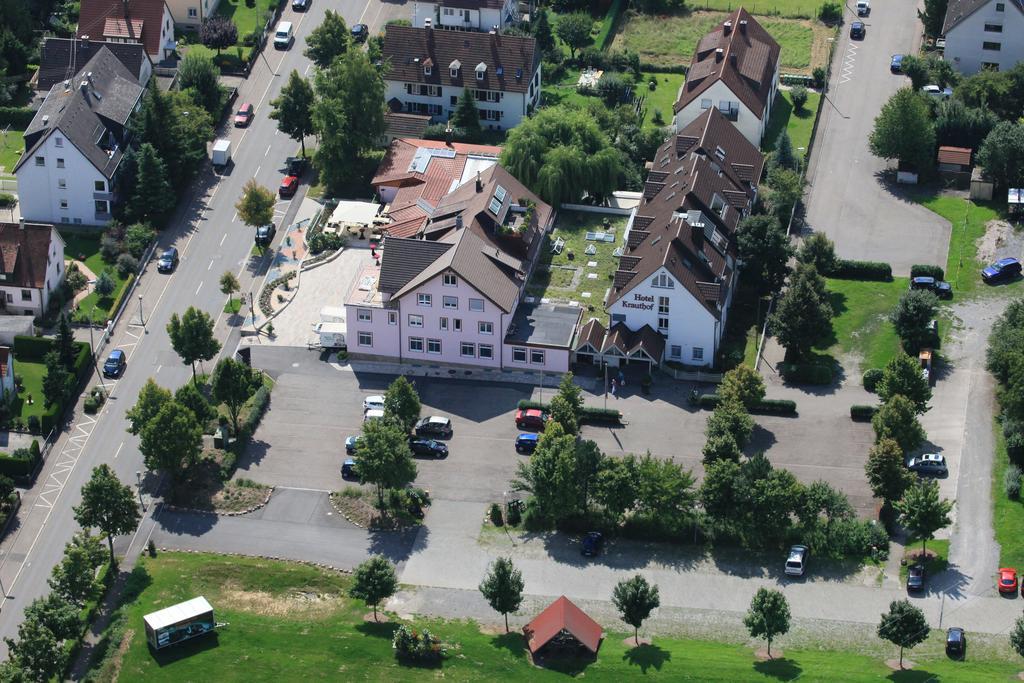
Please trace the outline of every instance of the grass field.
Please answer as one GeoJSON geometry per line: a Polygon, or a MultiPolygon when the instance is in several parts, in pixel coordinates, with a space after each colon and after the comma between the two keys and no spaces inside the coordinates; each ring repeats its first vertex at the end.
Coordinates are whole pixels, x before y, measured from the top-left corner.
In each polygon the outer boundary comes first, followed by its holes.
{"type": "Polygon", "coordinates": [[[114,313],[111,309],[128,283],[128,279],[120,276],[116,267],[103,261],[99,251],[100,241],[100,234],[61,231],[61,236],[66,244],[65,257],[77,259],[82,255],[85,265],[97,276],[105,269],[116,284],[113,294],[107,297],[101,297],[93,291],[78,304],[83,316],[92,316],[95,322],[103,323],[114,313]],[[95,314],[92,313],[95,305],[95,314]]]}
{"type": "Polygon", "coordinates": [[[549,299],[554,302],[576,301],[581,305],[593,305],[596,310],[602,310],[605,293],[611,283],[611,276],[617,268],[618,259],[611,254],[621,242],[627,217],[578,212],[562,210],[559,214],[554,231],[546,238],[539,265],[527,287],[527,292],[531,295],[549,299]],[[599,242],[586,240],[586,231],[606,231],[610,229],[615,230],[616,242],[599,242]],[[561,253],[557,255],[552,254],[550,247],[560,237],[566,243],[561,253]],[[592,245],[597,249],[594,255],[586,255],[586,249],[592,245]],[[596,274],[596,278],[587,278],[588,273],[596,274]],[[586,265],[591,262],[597,263],[592,268],[586,265]]]}
{"type": "Polygon", "coordinates": [[[678,93],[685,79],[685,75],[668,73],[648,73],[644,72],[638,85],[639,93],[646,97],[645,105],[646,111],[645,124],[652,126],[658,126],[653,121],[655,110],[660,110],[664,121],[662,126],[671,124],[673,113],[673,106],[677,98],[678,93]],[[648,84],[651,80],[656,80],[657,86],[654,91],[649,90],[648,84]]]}
{"type": "Polygon", "coordinates": [[[992,480],[993,516],[993,525],[996,542],[1000,545],[1000,567],[1024,567],[1024,503],[1020,500],[1012,500],[1005,494],[1004,483],[1005,473],[1010,464],[1001,425],[997,420],[993,420],[994,440],[996,445],[992,480]]]}
{"type": "Polygon", "coordinates": [[[811,137],[821,95],[813,91],[808,91],[808,100],[802,112],[796,112],[792,104],[789,90],[780,90],[777,94],[772,110],[771,116],[761,145],[762,151],[769,152],[773,150],[777,139],[783,129],[787,130],[794,152],[801,159],[805,154],[810,145],[811,137]]]}
{"type": "MultiPolygon", "coordinates": [[[[927,560],[923,563],[926,571],[926,581],[948,567],[949,539],[934,539],[927,542],[926,547],[929,554],[927,560]]],[[[906,564],[901,564],[900,571],[900,577],[901,583],[905,583],[910,565],[915,563],[921,548],[921,543],[919,539],[908,539],[903,558],[907,560],[906,564]]]]}
{"type": "Polygon", "coordinates": [[[0,173],[13,174],[14,167],[19,159],[24,148],[23,131],[11,129],[0,140],[0,173]]]}
{"type": "Polygon", "coordinates": [[[756,15],[772,15],[785,17],[810,19],[815,18],[822,3],[817,0],[760,0],[740,3],[736,0],[695,0],[687,5],[696,9],[718,10],[731,12],[741,5],[750,13],[756,15]]]}
{"type": "Polygon", "coordinates": [[[364,622],[368,608],[343,596],[349,584],[348,577],[293,563],[199,554],[162,553],[156,558],[144,558],[130,580],[129,591],[139,597],[119,610],[114,631],[127,633],[127,646],[118,652],[116,643],[102,642],[98,653],[109,653],[102,666],[90,672],[92,680],[200,681],[369,680],[380,681],[421,681],[429,678],[456,681],[505,681],[566,680],[568,675],[599,681],[637,680],[770,681],[799,679],[810,681],[955,681],[1008,680],[1020,668],[1016,663],[996,661],[952,662],[943,656],[938,628],[930,640],[907,654],[917,663],[916,670],[893,674],[880,658],[849,652],[786,649],[784,658],[762,663],[755,660],[751,646],[657,637],[653,644],[636,648],[624,644],[625,629],[620,623],[604,625],[619,631],[607,632],[595,662],[562,661],[557,670],[537,668],[528,663],[521,633],[483,634],[475,623],[416,620],[416,627],[427,627],[450,646],[450,657],[438,665],[421,667],[398,664],[390,642],[397,624],[364,622]],[[154,654],[147,648],[141,616],[200,594],[214,606],[216,621],[229,623],[217,632],[154,654]]]}
{"type": "Polygon", "coordinates": [[[14,416],[18,416],[27,421],[30,416],[34,415],[41,418],[45,410],[45,403],[43,391],[43,379],[46,373],[46,366],[40,362],[34,362],[15,359],[14,363],[15,377],[20,379],[22,383],[22,388],[16,395],[12,403],[10,414],[14,416]],[[30,394],[34,402],[30,405],[26,400],[30,394]]]}
{"type": "Polygon", "coordinates": [[[896,278],[891,282],[879,282],[828,278],[827,283],[834,314],[832,335],[821,342],[814,348],[819,351],[832,353],[836,357],[843,354],[855,354],[861,357],[861,371],[871,368],[882,368],[899,350],[898,338],[887,316],[908,286],[907,278],[896,278]]]}
{"type": "Polygon", "coordinates": [[[262,29],[266,22],[267,13],[272,13],[274,7],[278,4],[276,0],[255,0],[252,7],[248,6],[247,0],[221,0],[216,9],[217,14],[231,19],[238,29],[238,44],[241,44],[243,37],[257,30],[262,29]]]}

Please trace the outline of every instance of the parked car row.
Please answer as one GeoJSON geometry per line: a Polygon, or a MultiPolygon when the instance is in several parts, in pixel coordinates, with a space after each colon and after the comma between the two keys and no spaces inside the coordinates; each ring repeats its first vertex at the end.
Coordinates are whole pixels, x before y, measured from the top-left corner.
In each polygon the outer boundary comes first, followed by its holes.
{"type": "MultiPolygon", "coordinates": [[[[438,458],[448,457],[449,450],[447,445],[435,439],[440,438],[450,438],[454,432],[450,418],[442,416],[432,415],[419,419],[408,438],[409,447],[414,455],[438,458]]],[[[384,418],[384,395],[372,395],[363,398],[363,423],[384,418]]],[[[342,464],[341,473],[343,478],[358,480],[357,461],[353,458],[346,458],[342,464]]],[[[350,435],[345,440],[345,455],[355,455],[362,435],[350,435]]]]}

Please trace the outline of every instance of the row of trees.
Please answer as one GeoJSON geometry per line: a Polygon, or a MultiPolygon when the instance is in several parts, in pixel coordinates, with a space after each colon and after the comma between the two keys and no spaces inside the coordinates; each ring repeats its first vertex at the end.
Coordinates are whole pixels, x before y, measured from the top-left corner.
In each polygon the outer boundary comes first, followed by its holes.
{"type": "Polygon", "coordinates": [[[1016,499],[1020,494],[1021,468],[1024,468],[1024,299],[1018,299],[1011,302],[993,326],[987,351],[986,366],[998,382],[997,397],[1000,407],[1000,420],[1008,456],[1012,464],[1007,470],[1004,483],[1007,495],[1016,499]]]}

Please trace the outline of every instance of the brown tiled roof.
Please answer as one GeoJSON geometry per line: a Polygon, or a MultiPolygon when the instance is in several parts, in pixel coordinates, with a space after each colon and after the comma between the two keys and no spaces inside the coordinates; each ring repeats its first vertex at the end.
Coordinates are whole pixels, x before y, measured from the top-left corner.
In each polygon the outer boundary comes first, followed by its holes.
{"type": "Polygon", "coordinates": [[[777,69],[780,46],[756,20],[744,8],[739,8],[727,17],[725,21],[702,38],[692,59],[680,97],[674,106],[674,112],[678,111],[697,98],[714,83],[720,80],[759,118],[763,115],[774,75],[777,69]]]}
{"type": "Polygon", "coordinates": [[[965,148],[949,146],[940,146],[938,152],[938,163],[943,164],[951,164],[969,166],[971,165],[972,151],[970,148],[965,148]]]}
{"type": "Polygon", "coordinates": [[[8,373],[8,369],[10,356],[10,348],[3,345],[0,349],[0,377],[6,377],[8,373]]]}
{"type": "Polygon", "coordinates": [[[385,135],[396,138],[417,137],[421,136],[429,125],[431,116],[426,115],[412,114],[396,112],[386,112],[384,116],[385,124],[385,135]]]}
{"type": "Polygon", "coordinates": [[[534,653],[541,648],[562,631],[566,631],[591,652],[596,653],[603,637],[603,631],[600,625],[586,614],[567,598],[563,594],[523,628],[529,650],[534,653]]]}
{"type": "Polygon", "coordinates": [[[596,318],[592,318],[580,328],[573,349],[575,351],[580,351],[587,344],[597,352],[601,352],[606,332],[605,326],[596,318]]]}
{"type": "Polygon", "coordinates": [[[444,254],[453,247],[450,243],[387,237],[384,244],[378,290],[384,293],[393,294],[397,292],[444,254]]]}
{"type": "Polygon", "coordinates": [[[389,67],[384,76],[385,80],[520,93],[526,93],[540,60],[540,51],[536,49],[535,38],[488,33],[419,28],[389,24],[386,29],[382,56],[389,67]],[[483,63],[486,68],[482,81],[476,78],[476,66],[483,63]],[[451,76],[449,65],[457,60],[461,65],[455,77],[451,76]],[[434,63],[429,76],[424,73],[423,63],[428,58],[434,63]]]}
{"type": "Polygon", "coordinates": [[[78,29],[75,35],[80,38],[87,36],[94,40],[99,40],[111,37],[125,38],[143,43],[147,52],[152,55],[160,54],[161,48],[159,41],[164,17],[165,0],[81,0],[78,29]]]}
{"type": "Polygon", "coordinates": [[[26,223],[23,226],[17,223],[0,223],[0,253],[2,253],[2,271],[4,275],[13,274],[10,279],[5,278],[3,284],[10,287],[41,288],[46,287],[46,274],[54,226],[48,224],[26,223]]]}

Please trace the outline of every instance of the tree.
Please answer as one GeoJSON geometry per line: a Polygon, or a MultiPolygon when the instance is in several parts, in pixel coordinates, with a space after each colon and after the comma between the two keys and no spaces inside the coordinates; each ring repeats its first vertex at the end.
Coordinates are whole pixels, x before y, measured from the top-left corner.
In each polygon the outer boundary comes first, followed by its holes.
{"type": "Polygon", "coordinates": [[[754,423],[741,402],[734,397],[727,400],[721,400],[707,420],[706,429],[706,442],[703,453],[705,463],[724,458],[737,461],[753,433],[754,423]]]}
{"type": "Polygon", "coordinates": [[[904,354],[897,354],[888,362],[877,388],[877,393],[884,403],[894,396],[899,395],[906,397],[913,403],[918,414],[922,414],[929,409],[928,402],[932,396],[932,392],[929,382],[923,375],[918,360],[904,354]]]}
{"type": "Polygon", "coordinates": [[[181,357],[184,363],[191,364],[193,375],[193,381],[196,381],[195,361],[211,360],[219,351],[221,346],[215,337],[213,330],[214,322],[208,313],[194,307],[190,306],[180,318],[177,313],[172,314],[170,321],[166,328],[175,352],[181,357]]]}
{"type": "Polygon", "coordinates": [[[787,634],[790,624],[790,610],[786,599],[782,592],[761,587],[758,589],[751,602],[750,607],[744,619],[744,623],[752,638],[765,638],[767,642],[767,655],[771,659],[771,643],[775,636],[787,634]]]}
{"type": "Polygon", "coordinates": [[[977,161],[1001,187],[1019,187],[1024,185],[1024,124],[1004,121],[995,126],[985,138],[978,152],[977,161]]]}
{"type": "Polygon", "coordinates": [[[96,569],[101,565],[106,554],[102,548],[98,538],[84,531],[76,534],[66,545],[61,561],[53,568],[51,578],[48,579],[48,585],[54,593],[80,609],[99,592],[100,585],[95,576],[96,569]]]}
{"type": "Polygon", "coordinates": [[[927,64],[924,59],[914,55],[904,55],[901,65],[902,72],[910,79],[911,87],[914,91],[920,91],[924,86],[929,84],[930,76],[927,64]]]}
{"type": "Polygon", "coordinates": [[[601,470],[606,458],[594,441],[590,440],[578,440],[575,447],[575,475],[576,485],[579,495],[581,509],[587,509],[595,491],[601,470]]]}
{"type": "Polygon", "coordinates": [[[806,87],[801,85],[796,85],[791,88],[790,95],[794,108],[797,113],[802,113],[808,100],[808,91],[806,87]]]}
{"type": "Polygon", "coordinates": [[[350,597],[362,600],[369,606],[373,607],[374,620],[377,621],[377,607],[380,602],[394,595],[398,587],[398,582],[394,567],[387,559],[377,554],[356,567],[353,573],[353,583],[349,590],[350,597]]]}
{"type": "Polygon", "coordinates": [[[659,520],[669,529],[678,529],[692,518],[696,501],[693,474],[675,462],[654,457],[647,453],[638,460],[636,469],[637,479],[635,509],[637,514],[650,516],[659,520]]]}
{"type": "Polygon", "coordinates": [[[1020,656],[1024,657],[1024,616],[1022,616],[1017,618],[1009,636],[1011,647],[1020,656]]]}
{"type": "Polygon", "coordinates": [[[797,254],[797,260],[802,263],[813,265],[821,275],[826,276],[834,272],[837,266],[837,258],[835,253],[834,244],[824,233],[815,232],[804,240],[797,254]]]}
{"type": "Polygon", "coordinates": [[[137,436],[142,430],[156,415],[164,404],[171,401],[172,396],[170,391],[157,385],[153,379],[149,378],[140,391],[135,405],[127,411],[126,416],[129,421],[128,432],[137,436]]]}
{"type": "Polygon", "coordinates": [[[111,567],[117,564],[113,548],[113,536],[132,532],[138,523],[140,516],[131,487],[122,484],[111,468],[104,463],[93,469],[90,480],[84,485],[81,492],[82,498],[81,504],[73,508],[76,522],[84,528],[95,527],[107,535],[111,567]]]}
{"type": "Polygon", "coordinates": [[[822,293],[825,288],[824,281],[812,265],[800,264],[795,272],[787,289],[768,321],[768,330],[793,356],[802,357],[824,333],[830,330],[833,313],[830,303],[822,293]]]}
{"type": "Polygon", "coordinates": [[[987,109],[968,107],[962,100],[950,98],[940,101],[937,108],[935,120],[936,144],[979,149],[983,141],[999,121],[995,113],[987,109]]]}
{"type": "Polygon", "coordinates": [[[60,357],[57,351],[49,351],[44,358],[46,372],[43,379],[43,393],[46,406],[62,405],[65,400],[69,397],[73,388],[74,379],[67,369],[61,362],[60,357]]]}
{"type": "Polygon", "coordinates": [[[115,282],[107,270],[103,270],[99,274],[94,284],[94,290],[101,299],[109,297],[112,295],[116,287],[116,283],[115,282]]]}
{"type": "Polygon", "coordinates": [[[135,191],[131,198],[133,218],[143,221],[159,225],[173,208],[175,201],[166,167],[153,146],[147,142],[139,146],[136,156],[136,174],[134,184],[135,191]]]}
{"type": "Polygon", "coordinates": [[[970,107],[975,107],[991,111],[1001,119],[1011,121],[1018,119],[1024,106],[1024,67],[1019,63],[1009,69],[997,71],[989,69],[983,69],[968,78],[964,78],[957,89],[957,97],[970,107]]]}
{"type": "Polygon", "coordinates": [[[930,321],[935,317],[938,306],[938,299],[931,291],[917,289],[904,292],[895,308],[891,313],[889,317],[901,341],[901,345],[906,352],[916,354],[921,347],[929,346],[931,339],[931,333],[928,328],[930,321]]]}
{"type": "Polygon", "coordinates": [[[596,481],[595,499],[604,507],[606,513],[618,520],[629,510],[633,509],[639,496],[639,469],[636,457],[631,453],[622,458],[605,458],[600,466],[596,481]]]}
{"type": "Polygon", "coordinates": [[[986,354],[986,369],[1002,384],[1007,383],[1014,365],[1016,365],[1024,345],[1024,299],[1017,299],[1009,303],[1004,312],[995,322],[989,337],[989,344],[986,354]]]}
{"type": "Polygon", "coordinates": [[[309,35],[306,39],[307,48],[303,54],[321,69],[327,68],[336,58],[349,50],[351,35],[344,19],[341,14],[328,9],[322,22],[309,35]]]}
{"type": "Polygon", "coordinates": [[[953,505],[951,501],[939,498],[939,485],[935,479],[917,479],[907,490],[902,499],[895,504],[895,508],[899,515],[900,522],[912,535],[922,540],[922,555],[926,550],[926,542],[934,537],[935,532],[951,524],[950,513],[953,505]]]}
{"type": "Polygon", "coordinates": [[[641,575],[637,574],[630,579],[620,581],[613,589],[612,600],[625,622],[634,627],[635,644],[639,645],[638,634],[638,629],[653,610],[660,606],[660,600],[658,586],[649,584],[641,575]]]}
{"type": "Polygon", "coordinates": [[[181,90],[193,90],[196,102],[212,115],[219,115],[222,104],[223,95],[219,82],[220,71],[208,54],[190,50],[178,64],[178,84],[181,90]]]}
{"type": "Polygon", "coordinates": [[[928,637],[930,630],[923,612],[918,608],[912,605],[908,600],[904,599],[897,601],[891,601],[888,613],[882,615],[877,631],[879,637],[900,647],[900,668],[903,668],[903,651],[905,647],[911,648],[925,641],[928,637]]]}
{"type": "Polygon", "coordinates": [[[175,391],[174,397],[174,401],[192,411],[200,425],[204,425],[217,417],[217,412],[200,390],[195,383],[187,382],[175,391]]]}
{"type": "Polygon", "coordinates": [[[463,130],[471,137],[481,132],[480,116],[478,108],[471,90],[466,87],[458,100],[457,108],[453,114],[452,121],[454,126],[463,130]]]}
{"type": "Polygon", "coordinates": [[[16,680],[48,681],[62,673],[67,665],[68,652],[54,634],[38,619],[25,619],[19,624],[17,639],[4,638],[9,650],[8,659],[20,673],[16,680]]]}
{"type": "Polygon", "coordinates": [[[268,117],[278,122],[278,129],[293,139],[299,141],[301,146],[301,154],[304,158],[306,154],[304,143],[305,138],[314,132],[312,114],[315,96],[311,83],[300,75],[297,70],[293,70],[289,76],[287,83],[282,87],[278,97],[270,102],[272,109],[268,117]]]}
{"type": "Polygon", "coordinates": [[[706,467],[717,461],[725,460],[738,463],[743,451],[734,437],[729,432],[720,432],[714,433],[706,432],[707,436],[705,444],[702,449],[702,461],[706,467]]]}
{"type": "Polygon", "coordinates": [[[80,608],[64,599],[58,593],[51,593],[44,598],[37,598],[25,609],[24,616],[25,620],[35,620],[52,633],[58,641],[74,639],[81,632],[82,624],[80,608]]]}
{"type": "Polygon", "coordinates": [[[794,154],[792,144],[787,132],[784,129],[778,137],[774,150],[774,154],[769,158],[769,165],[770,169],[778,168],[784,168],[796,171],[799,167],[799,163],[794,154]]]}
{"type": "Polygon", "coordinates": [[[376,486],[380,509],[384,508],[384,489],[404,487],[417,477],[417,468],[408,445],[408,437],[401,427],[386,420],[370,421],[364,425],[362,438],[357,442],[356,457],[360,479],[364,482],[376,486]]]}
{"type": "Polygon", "coordinates": [[[554,50],[556,46],[548,17],[547,12],[544,8],[539,8],[537,12],[537,18],[533,29],[533,33],[537,46],[543,54],[547,54],[554,50]]]}
{"type": "Polygon", "coordinates": [[[737,233],[737,243],[744,277],[760,296],[776,293],[781,289],[790,271],[788,262],[795,252],[788,236],[775,216],[757,215],[745,218],[740,222],[737,233]]]}
{"type": "Polygon", "coordinates": [[[203,20],[199,32],[200,41],[205,47],[216,50],[219,56],[221,50],[236,44],[238,37],[238,30],[235,24],[227,17],[216,14],[203,20]]]}
{"type": "Polygon", "coordinates": [[[207,158],[207,141],[213,137],[213,122],[209,113],[197,105],[189,94],[181,91],[163,92],[154,84],[147,89],[141,109],[133,119],[133,128],[139,142],[151,144],[166,167],[167,176],[175,189],[179,191],[186,187],[197,169],[207,158]]]}
{"type": "Polygon", "coordinates": [[[591,33],[594,23],[591,17],[583,12],[575,12],[560,17],[555,27],[555,34],[570,48],[570,57],[574,59],[577,50],[591,43],[591,33]]]}
{"type": "Polygon", "coordinates": [[[244,186],[242,196],[234,207],[243,223],[252,227],[256,227],[269,224],[273,221],[273,212],[277,197],[269,190],[257,182],[255,178],[251,178],[244,186]]]}
{"type": "Polygon", "coordinates": [[[798,171],[780,166],[776,166],[769,171],[767,180],[768,190],[765,200],[771,211],[780,221],[788,225],[792,214],[803,194],[804,180],[798,171]]]}
{"type": "Polygon", "coordinates": [[[943,25],[947,10],[948,0],[924,0],[924,11],[917,10],[918,17],[922,23],[926,36],[933,37],[937,37],[942,35],[943,25]]]}
{"type": "Polygon", "coordinates": [[[917,418],[915,404],[909,399],[900,395],[895,395],[882,405],[871,420],[878,441],[889,438],[895,441],[903,452],[908,452],[917,448],[924,440],[926,436],[924,431],[917,418]]]}
{"type": "Polygon", "coordinates": [[[523,597],[524,583],[521,572],[515,568],[511,558],[499,557],[491,564],[485,577],[479,586],[479,590],[492,608],[503,615],[505,622],[506,633],[509,632],[507,613],[518,611],[521,605],[523,597]]]}
{"type": "Polygon", "coordinates": [[[869,138],[869,148],[874,155],[886,159],[895,159],[902,164],[909,164],[921,172],[930,168],[935,146],[935,133],[925,96],[910,88],[901,88],[888,100],[875,120],[874,128],[869,138]]]}
{"type": "Polygon", "coordinates": [[[567,434],[577,434],[579,429],[579,422],[581,417],[583,400],[581,390],[574,382],[572,373],[566,373],[561,381],[558,392],[552,400],[549,407],[552,420],[559,422],[567,434]]]}
{"type": "Polygon", "coordinates": [[[747,543],[765,546],[783,539],[792,525],[793,514],[802,496],[803,487],[788,470],[774,468],[763,454],[757,454],[741,465],[739,489],[741,493],[739,498],[740,530],[747,543]]]}
{"type": "Polygon", "coordinates": [[[516,477],[511,484],[513,490],[524,490],[533,494],[532,501],[538,517],[555,522],[579,510],[580,494],[578,486],[575,437],[567,433],[559,422],[549,422],[531,458],[519,464],[516,477]]]}
{"type": "Polygon", "coordinates": [[[54,345],[61,363],[66,368],[70,371],[74,368],[77,351],[74,340],[73,334],[67,314],[61,314],[58,320],[58,328],[54,345]]]}
{"type": "Polygon", "coordinates": [[[233,303],[233,293],[240,291],[240,284],[236,276],[230,271],[225,271],[222,275],[219,281],[220,289],[221,292],[229,297],[229,304],[233,303]]]}
{"type": "Polygon", "coordinates": [[[157,232],[151,227],[143,223],[133,223],[125,229],[123,244],[128,253],[136,258],[141,258],[145,253],[157,232]]]}
{"type": "Polygon", "coordinates": [[[421,410],[421,403],[415,388],[405,376],[399,376],[389,386],[384,395],[384,417],[392,421],[407,433],[411,431],[419,419],[421,410]]]}
{"type": "Polygon", "coordinates": [[[320,172],[320,179],[330,188],[336,188],[359,168],[352,162],[376,147],[384,131],[384,83],[380,72],[362,50],[350,50],[333,61],[328,68],[316,71],[314,82],[316,98],[312,113],[313,127],[320,140],[315,159],[320,172]]]}
{"type": "Polygon", "coordinates": [[[231,358],[223,358],[216,364],[211,381],[213,398],[219,403],[224,403],[231,419],[234,435],[239,436],[239,417],[242,406],[252,396],[254,383],[253,374],[248,366],[231,358]]]}
{"type": "Polygon", "coordinates": [[[153,419],[141,429],[139,449],[149,470],[160,470],[168,474],[174,483],[179,483],[187,469],[198,459],[202,445],[202,429],[191,410],[175,402],[171,401],[162,406],[153,419]]]}
{"type": "Polygon", "coordinates": [[[865,468],[866,476],[874,496],[883,500],[887,505],[891,505],[903,498],[906,491],[917,477],[904,466],[904,454],[895,440],[888,438],[883,438],[870,448],[865,468]]]}
{"type": "Polygon", "coordinates": [[[752,368],[748,365],[740,365],[725,374],[717,392],[722,402],[735,400],[742,404],[748,411],[764,399],[766,390],[763,378],[752,368]]]}

